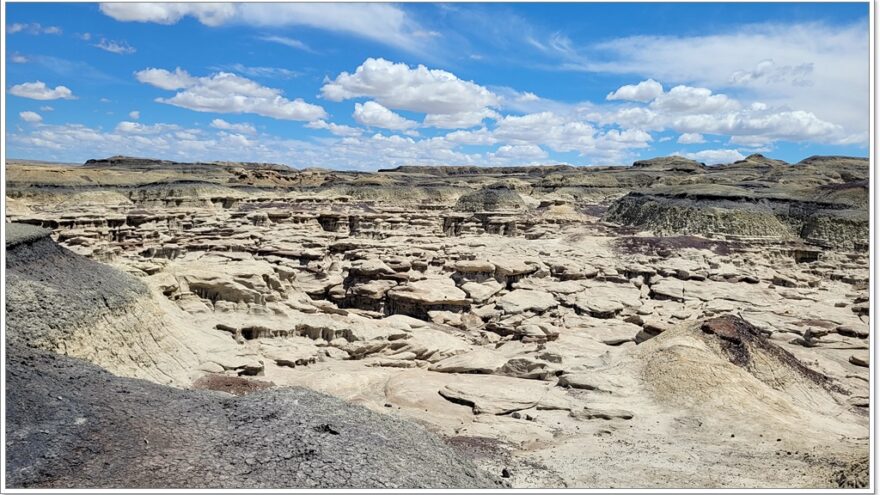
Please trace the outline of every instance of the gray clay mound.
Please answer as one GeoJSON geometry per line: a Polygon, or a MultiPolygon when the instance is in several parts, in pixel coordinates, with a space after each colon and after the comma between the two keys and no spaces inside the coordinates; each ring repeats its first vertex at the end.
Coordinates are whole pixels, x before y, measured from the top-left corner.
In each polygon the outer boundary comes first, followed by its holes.
{"type": "Polygon", "coordinates": [[[238,397],[218,392],[175,389],[140,380],[117,377],[84,361],[11,344],[7,349],[7,482],[9,487],[24,488],[222,488],[487,488],[499,486],[463,459],[421,427],[323,395],[300,388],[275,388],[238,397]]]}
{"type": "Polygon", "coordinates": [[[7,224],[6,278],[7,304],[6,311],[7,341],[42,347],[65,340],[73,329],[92,322],[106,312],[119,312],[132,303],[149,296],[146,285],[132,276],[78,255],[58,245],[48,237],[49,230],[21,224],[7,224]]]}

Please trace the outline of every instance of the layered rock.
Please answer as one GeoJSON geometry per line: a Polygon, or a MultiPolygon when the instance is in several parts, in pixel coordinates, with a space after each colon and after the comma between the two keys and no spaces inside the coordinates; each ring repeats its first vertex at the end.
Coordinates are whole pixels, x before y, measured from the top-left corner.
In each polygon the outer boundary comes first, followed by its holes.
{"type": "MultiPolygon", "coordinates": [[[[867,163],[856,159],[812,158],[794,166],[752,155],[741,162],[719,167],[694,164],[675,157],[630,167],[488,170],[407,168],[373,174],[204,164],[193,168],[148,164],[124,182],[126,168],[115,165],[81,169],[94,185],[86,186],[60,167],[54,192],[32,168],[12,166],[14,205],[6,217],[48,227],[64,249],[57,266],[71,266],[74,252],[100,263],[74,265],[99,274],[110,265],[131,274],[118,289],[161,313],[147,328],[107,316],[134,335],[181,343],[185,356],[170,368],[178,386],[243,392],[299,385],[384,414],[418,421],[495,474],[505,468],[514,486],[788,486],[793,472],[801,486],[834,486],[849,461],[865,454],[869,324],[867,235],[859,216],[867,213],[867,163]],[[702,331],[704,323],[736,315],[749,324],[749,334],[702,331]],[[201,184],[156,197],[135,190],[193,178],[202,173],[201,184]],[[830,380],[828,391],[796,371],[795,361],[830,380]],[[206,202],[200,192],[206,182],[221,189],[206,202]],[[744,348],[728,339],[757,333],[744,348]],[[745,348],[752,359],[743,366],[733,363],[745,348]],[[819,411],[804,407],[809,396],[823,404],[819,411]],[[661,467],[668,476],[643,475],[661,467]],[[742,407],[718,399],[735,396],[742,407]]],[[[115,374],[171,381],[161,373],[126,371],[144,365],[128,356],[87,351],[88,331],[69,354],[97,361],[115,374]]],[[[61,292],[66,284],[51,282],[49,266],[34,268],[33,292],[61,292]]],[[[174,353],[152,343],[141,350],[160,365],[174,353]]],[[[100,293],[97,282],[86,277],[73,283],[100,293]]],[[[43,349],[62,351],[63,331],[43,349]]],[[[107,290],[117,291],[119,275],[107,276],[107,290]]],[[[52,299],[59,307],[77,302],[52,299]]]]}

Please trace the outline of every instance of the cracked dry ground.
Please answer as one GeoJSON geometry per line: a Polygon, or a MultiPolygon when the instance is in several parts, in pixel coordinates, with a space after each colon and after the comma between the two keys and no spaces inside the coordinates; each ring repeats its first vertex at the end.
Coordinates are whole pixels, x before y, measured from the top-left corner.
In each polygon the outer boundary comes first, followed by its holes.
{"type": "MultiPolygon", "coordinates": [[[[851,484],[865,470],[868,451],[868,252],[851,248],[821,249],[790,240],[709,238],[677,235],[662,237],[605,223],[585,209],[523,220],[522,213],[472,217],[430,208],[408,208],[319,196],[307,201],[265,194],[233,204],[78,206],[54,226],[54,238],[71,250],[135,275],[147,285],[143,310],[162,323],[150,326],[150,339],[126,343],[135,350],[124,355],[108,351],[119,337],[98,327],[65,342],[63,352],[95,363],[115,373],[184,388],[209,388],[241,394],[265,387],[301,386],[381,413],[420,423],[493,475],[503,474],[514,487],[827,487],[851,484]]],[[[37,223],[51,215],[49,207],[28,221],[37,223]]]]}

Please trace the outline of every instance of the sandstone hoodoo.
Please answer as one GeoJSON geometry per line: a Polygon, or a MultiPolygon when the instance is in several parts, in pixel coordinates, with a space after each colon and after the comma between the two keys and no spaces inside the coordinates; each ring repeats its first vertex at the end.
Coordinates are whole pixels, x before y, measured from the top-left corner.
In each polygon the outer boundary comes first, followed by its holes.
{"type": "Polygon", "coordinates": [[[362,173],[231,162],[188,163],[118,156],[71,166],[9,161],[6,171],[7,484],[17,488],[267,488],[810,487],[866,486],[869,441],[869,164],[864,158],[812,157],[795,164],[753,154],[735,163],[718,165],[672,156],[607,167],[400,167],[362,173]]]}

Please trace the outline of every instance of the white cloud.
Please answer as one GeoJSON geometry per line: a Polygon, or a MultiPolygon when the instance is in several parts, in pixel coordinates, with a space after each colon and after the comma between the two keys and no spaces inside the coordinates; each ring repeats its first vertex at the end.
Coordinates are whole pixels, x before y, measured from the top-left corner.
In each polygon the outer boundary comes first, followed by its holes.
{"type": "Polygon", "coordinates": [[[140,112],[138,111],[130,111],[128,115],[130,119],[137,120],[140,118],[140,112]]]}
{"type": "Polygon", "coordinates": [[[127,121],[123,121],[118,123],[115,129],[117,133],[130,134],[157,134],[180,129],[179,125],[173,124],[162,124],[162,123],[150,125],[127,121]]]}
{"type": "Polygon", "coordinates": [[[38,100],[73,99],[75,99],[72,92],[69,88],[60,85],[51,90],[44,82],[38,80],[34,82],[15,85],[10,88],[9,93],[16,96],[38,100]]]}
{"type": "Polygon", "coordinates": [[[708,114],[736,110],[740,107],[739,103],[723,94],[714,94],[709,89],[680,85],[673,88],[668,92],[659,94],[650,104],[651,108],[659,112],[670,113],[708,114]]]}
{"type": "Polygon", "coordinates": [[[741,85],[745,85],[759,83],[768,84],[789,83],[795,86],[807,86],[812,84],[810,77],[814,68],[812,63],[803,63],[796,66],[779,66],[771,59],[766,59],[758,63],[753,69],[747,70],[738,70],[733,72],[729,78],[730,84],[741,85]]]}
{"type": "Polygon", "coordinates": [[[46,34],[59,35],[63,32],[58,26],[43,26],[38,23],[14,23],[14,24],[7,25],[6,34],[13,34],[21,32],[34,35],[46,34]]]}
{"type": "Polygon", "coordinates": [[[227,24],[242,24],[258,27],[274,27],[305,26],[348,34],[382,43],[415,53],[423,52],[428,42],[435,36],[424,36],[431,30],[425,30],[399,7],[391,4],[348,3],[238,3],[127,3],[103,3],[100,8],[104,14],[120,21],[174,24],[185,16],[192,16],[205,25],[216,26],[227,24]]]}
{"type": "Polygon", "coordinates": [[[573,60],[565,66],[572,69],[607,73],[630,74],[722,90],[729,87],[736,87],[743,101],[759,100],[772,107],[798,109],[811,113],[823,121],[839,125],[850,135],[868,133],[869,115],[869,27],[867,18],[844,26],[816,22],[794,23],[767,23],[743,26],[725,32],[693,36],[635,36],[616,39],[590,47],[590,51],[600,53],[602,57],[589,57],[585,60],[573,60]],[[598,58],[611,61],[594,62],[598,58]]]}
{"type": "Polygon", "coordinates": [[[118,41],[107,40],[102,38],[100,42],[92,46],[94,46],[108,52],[116,54],[132,54],[136,52],[136,49],[124,41],[116,42],[118,41]]]}
{"type": "Polygon", "coordinates": [[[370,97],[387,108],[435,114],[454,114],[480,111],[499,104],[499,97],[484,87],[470,81],[463,81],[450,72],[439,70],[432,70],[422,65],[412,68],[402,63],[393,63],[384,59],[369,58],[351,74],[345,71],[331,81],[327,81],[321,89],[322,95],[333,102],[360,97],[370,97]]]}
{"type": "Polygon", "coordinates": [[[10,61],[14,63],[21,63],[19,64],[28,63],[29,59],[25,56],[21,54],[17,53],[14,53],[10,55],[10,61]]]}
{"type": "Polygon", "coordinates": [[[533,144],[542,146],[557,152],[577,152],[580,156],[588,158],[593,162],[606,161],[620,161],[632,155],[635,149],[647,147],[652,140],[651,134],[639,129],[627,129],[623,130],[613,129],[602,131],[589,122],[550,112],[543,112],[519,116],[508,115],[499,120],[491,136],[499,142],[515,145],[533,144]]]}
{"type": "Polygon", "coordinates": [[[249,137],[223,130],[216,131],[180,128],[172,124],[155,124],[148,126],[128,122],[111,131],[104,131],[76,124],[58,125],[42,125],[29,130],[19,129],[9,134],[8,141],[17,153],[30,154],[39,153],[45,155],[49,149],[59,159],[67,161],[83,161],[90,158],[120,154],[175,159],[183,161],[211,160],[250,161],[285,163],[298,167],[325,167],[368,170],[407,164],[446,164],[459,165],[524,164],[523,152],[534,152],[534,147],[512,148],[500,157],[490,157],[488,153],[463,153],[455,150],[455,145],[442,137],[415,139],[407,136],[374,134],[370,136],[358,136],[321,138],[316,142],[307,142],[264,134],[249,137]],[[520,154],[512,153],[520,149],[520,154]]]}
{"type": "Polygon", "coordinates": [[[138,81],[152,85],[164,90],[175,90],[185,88],[194,85],[198,80],[191,76],[184,70],[177,66],[174,72],[170,72],[164,69],[149,68],[136,72],[135,75],[138,81]]]}
{"type": "MultiPolygon", "coordinates": [[[[509,142],[526,143],[548,142],[548,138],[558,141],[561,134],[565,131],[571,138],[576,134],[583,136],[592,136],[594,129],[585,123],[573,133],[574,129],[564,130],[565,122],[561,117],[551,112],[543,112],[521,116],[508,115],[497,121],[493,134],[498,138],[509,142]]],[[[568,149],[564,150],[557,149],[557,151],[568,151],[568,149]]],[[[558,143],[554,148],[558,148],[558,143]]]]}
{"type": "Polygon", "coordinates": [[[254,145],[254,142],[245,136],[240,134],[230,133],[220,133],[220,139],[234,146],[241,147],[249,147],[254,145]]]}
{"type": "Polygon", "coordinates": [[[733,136],[727,141],[731,145],[737,145],[749,148],[760,148],[765,149],[774,142],[774,138],[766,136],[754,135],[747,135],[745,136],[733,136]]]}
{"type": "Polygon", "coordinates": [[[262,36],[258,39],[265,41],[279,44],[308,52],[315,53],[308,45],[301,41],[293,38],[281,36],[273,35],[271,36],[262,36]]]}
{"type": "Polygon", "coordinates": [[[427,114],[424,119],[423,124],[428,127],[433,127],[449,129],[460,129],[469,128],[481,125],[486,118],[499,119],[500,115],[496,112],[487,108],[481,110],[469,112],[463,112],[452,114],[427,114]]]}
{"type": "Polygon", "coordinates": [[[337,136],[350,137],[355,136],[359,136],[363,133],[363,129],[358,128],[345,125],[336,124],[331,122],[329,123],[324,120],[317,120],[307,123],[306,127],[314,129],[320,129],[327,130],[337,136]]]}
{"type": "Polygon", "coordinates": [[[656,112],[648,108],[635,106],[635,107],[618,108],[610,111],[595,110],[588,113],[586,117],[603,124],[615,124],[647,130],[663,130],[664,124],[660,115],[656,112]]]}
{"type": "Polygon", "coordinates": [[[617,100],[632,101],[647,102],[652,100],[663,94],[663,86],[652,78],[634,85],[624,85],[606,96],[606,100],[617,100]]]}
{"type": "Polygon", "coordinates": [[[670,129],[684,134],[679,142],[683,144],[695,144],[698,134],[719,134],[729,136],[740,136],[738,143],[762,141],[765,145],[777,140],[801,142],[809,141],[833,144],[844,144],[858,141],[860,135],[846,132],[843,127],[820,119],[813,113],[800,110],[772,107],[762,102],[756,102],[746,105],[724,94],[717,94],[708,89],[679,85],[659,95],[645,106],[628,106],[611,110],[593,110],[588,116],[603,124],[613,124],[653,131],[670,129]]]}
{"type": "Polygon", "coordinates": [[[709,165],[720,164],[725,164],[744,159],[746,157],[735,149],[709,149],[691,153],[674,153],[709,165]]]}
{"type": "Polygon", "coordinates": [[[523,163],[546,158],[550,155],[538,145],[502,145],[496,152],[488,154],[491,158],[514,159],[523,163]]]}
{"type": "Polygon", "coordinates": [[[393,130],[404,130],[411,129],[417,126],[417,123],[393,112],[380,104],[372,101],[368,101],[363,104],[359,103],[355,103],[355,109],[353,113],[353,118],[360,124],[372,127],[378,127],[393,130]]]}
{"type": "Polygon", "coordinates": [[[498,141],[487,128],[484,127],[478,130],[470,131],[461,130],[450,132],[444,136],[445,140],[456,145],[495,145],[498,141]]]}
{"type": "Polygon", "coordinates": [[[202,23],[209,26],[218,26],[232,19],[236,14],[236,6],[232,4],[214,3],[127,3],[102,3],[99,8],[103,13],[119,21],[150,22],[169,25],[176,23],[185,16],[193,16],[202,23]]]}
{"type": "Polygon", "coordinates": [[[25,111],[19,113],[20,118],[24,121],[30,123],[38,123],[42,121],[42,116],[35,112],[31,111],[25,111]]]}
{"type": "Polygon", "coordinates": [[[231,73],[221,72],[204,77],[194,77],[179,68],[173,73],[163,69],[150,68],[137,72],[136,76],[138,80],[163,89],[174,90],[183,89],[171,98],[159,98],[155,101],[202,112],[231,113],[251,113],[276,119],[310,121],[326,117],[326,113],[322,107],[308,103],[299,98],[291,101],[282,96],[282,90],[263,86],[251,80],[231,73]]]}
{"type": "Polygon", "coordinates": [[[256,134],[256,129],[251,123],[231,123],[219,118],[211,121],[210,125],[215,128],[230,131],[234,131],[238,133],[251,134],[256,134]]]}
{"type": "Polygon", "coordinates": [[[48,112],[54,111],[54,109],[52,106],[44,105],[39,108],[41,111],[48,112]]]}
{"type": "Polygon", "coordinates": [[[683,133],[678,137],[677,143],[682,144],[701,144],[706,142],[702,134],[696,133],[683,133]]]}
{"type": "Polygon", "coordinates": [[[820,120],[813,113],[802,111],[768,110],[763,112],[749,110],[717,115],[700,114],[677,117],[669,124],[671,128],[680,132],[695,132],[736,136],[760,136],[766,139],[795,141],[797,142],[810,141],[828,143],[838,143],[850,137],[840,126],[820,120]]]}

